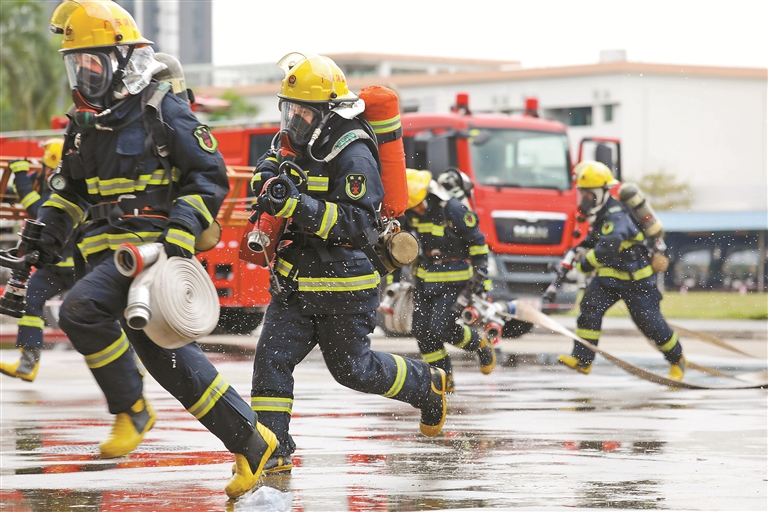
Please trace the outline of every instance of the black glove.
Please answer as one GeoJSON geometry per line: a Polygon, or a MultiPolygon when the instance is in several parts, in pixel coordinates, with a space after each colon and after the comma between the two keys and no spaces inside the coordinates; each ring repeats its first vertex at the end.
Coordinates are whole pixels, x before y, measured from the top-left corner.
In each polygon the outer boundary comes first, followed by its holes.
{"type": "Polygon", "coordinates": [[[258,170],[255,172],[250,184],[253,194],[257,196],[263,192],[263,188],[266,182],[273,178],[277,176],[276,168],[274,173],[270,170],[258,170]]]}
{"type": "Polygon", "coordinates": [[[189,259],[193,258],[195,239],[194,235],[182,227],[176,224],[169,224],[166,230],[161,237],[161,243],[163,244],[165,252],[168,257],[179,257],[189,259]]]}
{"type": "Polygon", "coordinates": [[[473,285],[472,293],[479,296],[484,297],[490,289],[491,284],[489,279],[487,279],[488,271],[487,267],[479,267],[475,269],[475,281],[473,285]],[[481,273],[484,278],[479,279],[481,273]]]}
{"type": "Polygon", "coordinates": [[[30,162],[26,160],[14,160],[9,163],[9,167],[13,173],[23,172],[26,173],[30,171],[30,162]]]}
{"type": "Polygon", "coordinates": [[[273,216],[286,218],[291,217],[296,210],[302,203],[302,197],[296,186],[288,177],[282,175],[268,181],[265,185],[262,193],[257,199],[258,209],[273,216]]]}
{"type": "Polygon", "coordinates": [[[38,251],[38,258],[34,266],[38,268],[42,268],[47,265],[55,264],[62,261],[62,257],[56,252],[59,246],[54,236],[43,232],[39,242],[35,243],[33,250],[38,251]]]}

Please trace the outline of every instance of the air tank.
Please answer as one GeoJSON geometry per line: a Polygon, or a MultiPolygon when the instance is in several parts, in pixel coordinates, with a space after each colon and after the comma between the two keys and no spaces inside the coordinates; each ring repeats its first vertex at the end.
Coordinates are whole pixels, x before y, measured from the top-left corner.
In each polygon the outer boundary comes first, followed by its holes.
{"type": "Polygon", "coordinates": [[[630,212],[640,224],[646,237],[656,239],[663,237],[663,227],[655,212],[637,186],[631,183],[623,183],[619,189],[619,199],[629,208],[630,212]]]}

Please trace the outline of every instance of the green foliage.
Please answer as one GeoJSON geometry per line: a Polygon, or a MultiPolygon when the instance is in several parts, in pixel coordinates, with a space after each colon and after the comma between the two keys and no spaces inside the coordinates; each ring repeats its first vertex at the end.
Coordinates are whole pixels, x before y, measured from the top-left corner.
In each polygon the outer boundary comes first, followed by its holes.
{"type": "Polygon", "coordinates": [[[684,182],[678,182],[676,176],[667,172],[663,169],[653,173],[645,173],[637,183],[640,188],[654,209],[658,211],[662,210],[681,209],[688,208],[691,204],[693,199],[691,189],[689,184],[684,182]]]}
{"type": "Polygon", "coordinates": [[[48,29],[50,4],[33,0],[0,0],[0,88],[0,131],[43,129],[50,128],[50,117],[60,113],[66,93],[64,64],[58,52],[60,37],[53,36],[48,29]]]}
{"type": "Polygon", "coordinates": [[[239,94],[231,90],[227,90],[222,95],[221,99],[231,102],[229,109],[214,112],[209,115],[209,121],[215,121],[231,119],[239,119],[251,117],[255,117],[259,112],[259,108],[249,103],[239,94]]]}

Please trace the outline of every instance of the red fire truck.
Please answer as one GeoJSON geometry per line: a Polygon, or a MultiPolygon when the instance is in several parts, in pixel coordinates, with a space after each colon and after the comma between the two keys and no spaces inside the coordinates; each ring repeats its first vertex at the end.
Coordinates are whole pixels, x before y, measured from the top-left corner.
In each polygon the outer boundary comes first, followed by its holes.
{"type": "MultiPolygon", "coordinates": [[[[457,168],[469,176],[473,184],[473,204],[491,252],[489,269],[493,282],[491,297],[495,300],[527,299],[547,313],[574,308],[578,289],[575,285],[564,285],[553,304],[541,304],[540,297],[554,277],[550,265],[555,264],[585,235],[587,226],[577,222],[577,199],[566,127],[563,123],[539,118],[536,98],[527,99],[525,115],[475,114],[470,112],[468,95],[460,93],[450,113],[405,113],[402,118],[408,167],[430,171],[436,177],[450,167],[457,168]]],[[[615,139],[589,138],[582,141],[579,151],[579,160],[588,158],[601,160],[619,173],[619,141],[615,139]]],[[[505,326],[505,336],[518,336],[530,330],[531,324],[512,321],[505,326]]]]}

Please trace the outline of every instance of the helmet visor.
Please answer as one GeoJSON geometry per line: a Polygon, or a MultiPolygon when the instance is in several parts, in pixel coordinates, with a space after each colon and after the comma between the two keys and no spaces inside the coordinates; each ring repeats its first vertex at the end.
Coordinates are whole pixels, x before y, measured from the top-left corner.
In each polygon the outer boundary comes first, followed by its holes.
{"type": "Polygon", "coordinates": [[[311,137],[312,133],[319,124],[322,117],[321,112],[314,108],[304,105],[288,101],[281,101],[281,132],[287,134],[291,142],[297,149],[306,146],[311,137]]]}
{"type": "Polygon", "coordinates": [[[597,205],[597,195],[595,189],[581,188],[577,188],[578,210],[585,215],[590,215],[597,205]]]}
{"type": "Polygon", "coordinates": [[[113,72],[113,61],[106,53],[94,52],[74,52],[63,55],[70,86],[77,89],[87,101],[97,104],[107,91],[112,80],[113,72]]]}

